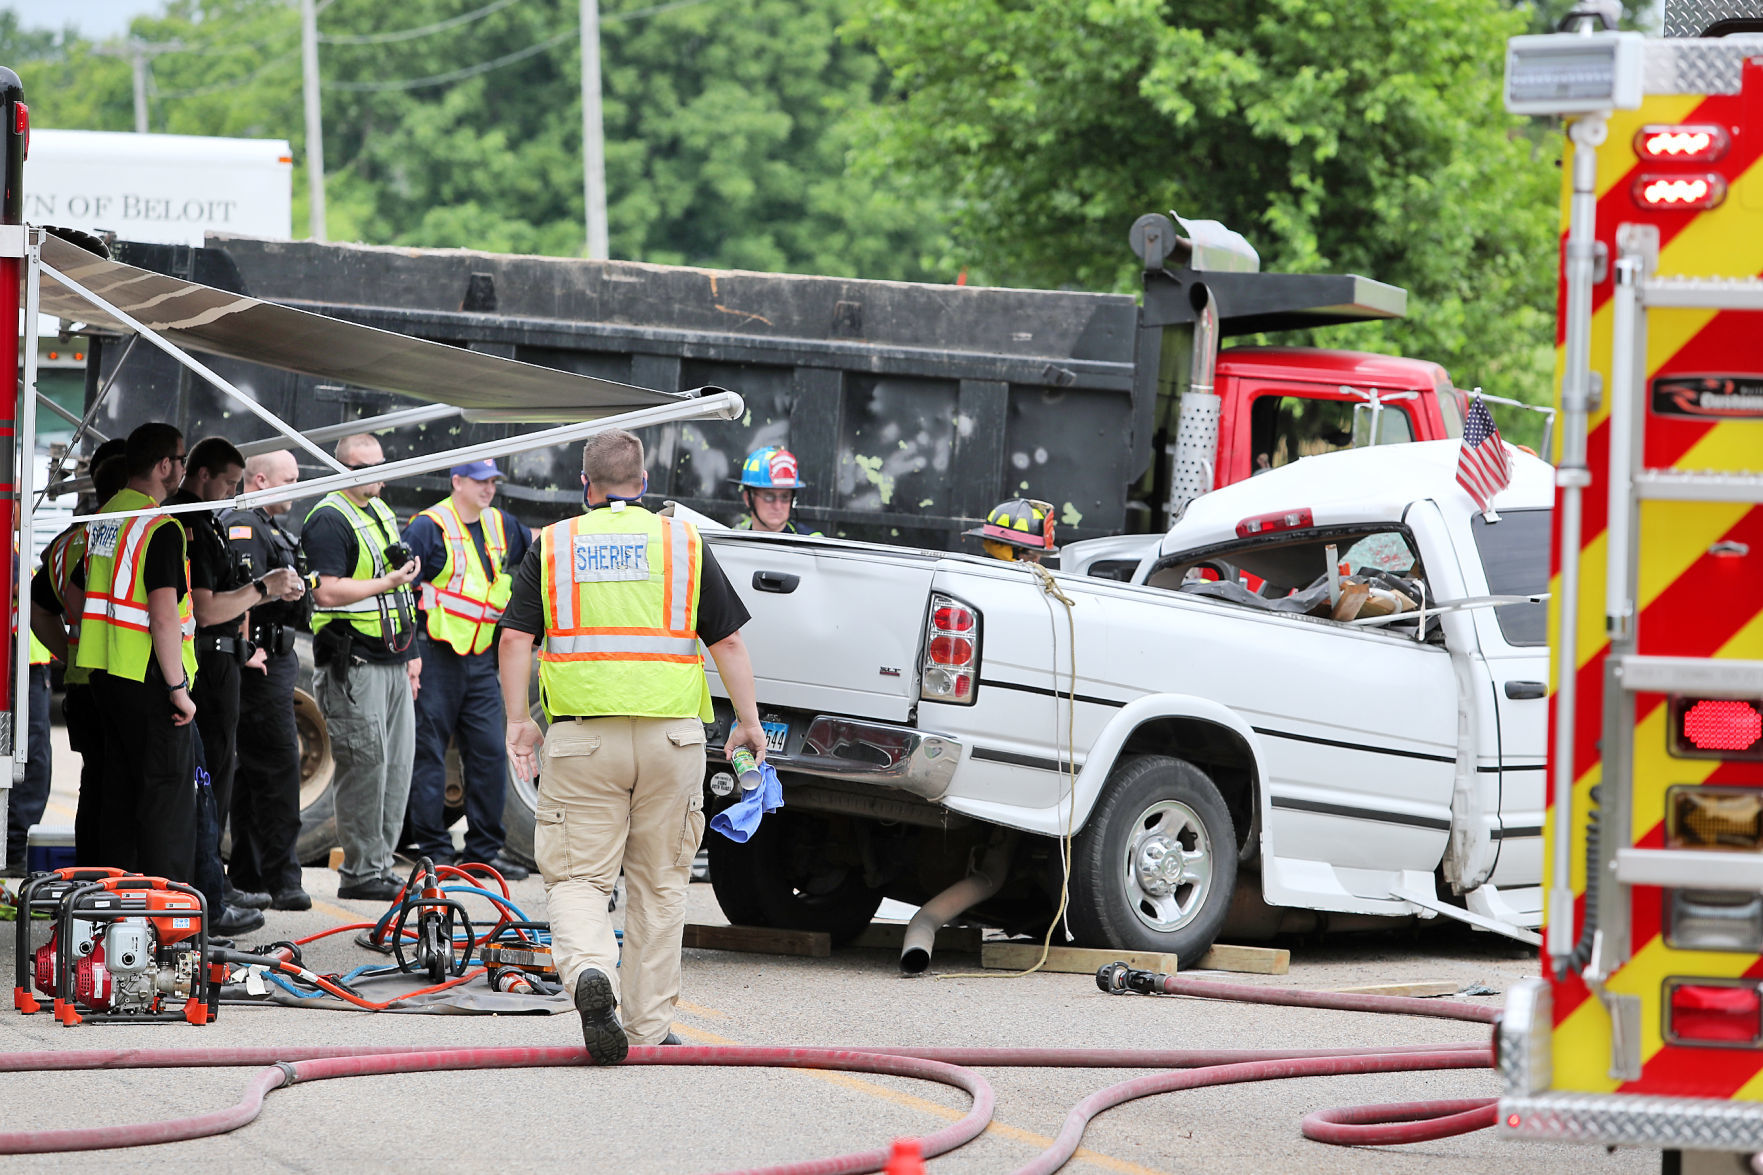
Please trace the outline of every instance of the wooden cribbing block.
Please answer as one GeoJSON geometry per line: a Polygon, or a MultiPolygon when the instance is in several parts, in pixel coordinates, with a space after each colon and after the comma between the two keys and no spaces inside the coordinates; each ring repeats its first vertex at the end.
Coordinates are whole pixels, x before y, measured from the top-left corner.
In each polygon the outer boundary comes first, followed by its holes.
{"type": "MultiPolygon", "coordinates": [[[[877,922],[870,925],[848,944],[853,947],[899,951],[903,948],[906,924],[877,922]]],[[[937,952],[962,952],[971,954],[980,951],[983,932],[977,927],[946,927],[939,928],[936,934],[934,947],[937,952]]]]}
{"type": "Polygon", "coordinates": [[[831,956],[831,936],[825,932],[741,926],[716,926],[688,923],[684,928],[683,947],[817,958],[826,958],[831,956]]]}
{"type": "MultiPolygon", "coordinates": [[[[1064,973],[1093,972],[1101,966],[1118,961],[1136,969],[1171,974],[1177,973],[1177,956],[1168,953],[1061,947],[1053,947],[1042,970],[1064,973]]],[[[1272,975],[1286,974],[1289,969],[1289,951],[1281,949],[1220,945],[1214,947],[1192,968],[1272,975]]],[[[1028,968],[1040,957],[1039,944],[1012,943],[985,943],[981,948],[982,967],[1016,970],[1028,968]]]]}
{"type": "Polygon", "coordinates": [[[1455,995],[1463,986],[1453,981],[1415,981],[1334,988],[1330,990],[1342,993],[1410,997],[1434,997],[1455,995]]]}
{"type": "Polygon", "coordinates": [[[330,851],[328,861],[328,867],[333,871],[339,871],[344,859],[344,850],[340,847],[333,847],[330,851]]]}
{"type": "MultiPolygon", "coordinates": [[[[1130,968],[1172,974],[1178,969],[1176,955],[1156,952],[1133,952],[1067,947],[1051,947],[1041,971],[1077,974],[1095,972],[1101,967],[1114,962],[1125,962],[1130,968]]],[[[980,947],[981,966],[988,969],[1023,970],[1033,965],[1040,959],[1042,948],[1039,943],[987,942],[980,947]]]]}
{"type": "Polygon", "coordinates": [[[1283,975],[1289,972],[1290,951],[1283,949],[1222,945],[1215,945],[1189,970],[1216,970],[1242,973],[1283,975]]]}

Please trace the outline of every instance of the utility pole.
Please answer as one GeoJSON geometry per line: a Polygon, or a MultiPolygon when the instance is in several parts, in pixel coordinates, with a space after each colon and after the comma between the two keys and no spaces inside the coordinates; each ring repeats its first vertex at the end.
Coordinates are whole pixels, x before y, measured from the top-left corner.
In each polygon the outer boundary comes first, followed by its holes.
{"type": "Polygon", "coordinates": [[[182,42],[151,43],[131,36],[122,41],[93,46],[92,51],[99,55],[117,58],[127,58],[131,63],[133,83],[134,131],[141,134],[149,133],[150,114],[148,96],[151,61],[160,54],[182,50],[182,42]]]}
{"type": "Polygon", "coordinates": [[[320,82],[315,0],[301,0],[303,84],[309,196],[309,234],[312,240],[322,242],[326,240],[326,218],[320,82]]]}
{"type": "Polygon", "coordinates": [[[148,134],[147,79],[148,58],[145,45],[141,41],[131,38],[129,42],[129,49],[132,62],[135,133],[148,134]]]}
{"type": "Polygon", "coordinates": [[[586,256],[591,259],[605,259],[609,256],[604,157],[604,137],[602,107],[598,0],[580,0],[581,67],[586,245],[586,256]]]}

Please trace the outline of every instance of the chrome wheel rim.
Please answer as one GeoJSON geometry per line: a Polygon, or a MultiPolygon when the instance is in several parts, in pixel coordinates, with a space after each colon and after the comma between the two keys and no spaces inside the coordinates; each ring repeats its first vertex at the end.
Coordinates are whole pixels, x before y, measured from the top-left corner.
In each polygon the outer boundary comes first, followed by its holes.
{"type": "Polygon", "coordinates": [[[1140,922],[1153,931],[1164,932],[1179,930],[1192,922],[1204,905],[1211,889],[1211,841],[1197,812],[1181,801],[1167,800],[1148,806],[1134,823],[1125,849],[1123,879],[1128,904],[1140,922]]]}

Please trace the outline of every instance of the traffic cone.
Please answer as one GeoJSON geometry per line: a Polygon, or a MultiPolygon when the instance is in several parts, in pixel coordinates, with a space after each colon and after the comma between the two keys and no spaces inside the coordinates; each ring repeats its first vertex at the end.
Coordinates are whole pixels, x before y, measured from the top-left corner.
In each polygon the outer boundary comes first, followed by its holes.
{"type": "Polygon", "coordinates": [[[894,1140],[889,1158],[883,1170],[883,1175],[927,1175],[927,1169],[923,1160],[920,1141],[916,1138],[903,1138],[894,1140]]]}

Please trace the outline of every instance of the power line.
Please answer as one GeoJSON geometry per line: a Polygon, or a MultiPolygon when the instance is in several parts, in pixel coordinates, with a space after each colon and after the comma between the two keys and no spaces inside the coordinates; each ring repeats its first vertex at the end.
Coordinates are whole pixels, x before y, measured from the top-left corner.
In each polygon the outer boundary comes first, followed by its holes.
{"type": "Polygon", "coordinates": [[[367,83],[329,82],[323,83],[325,89],[347,92],[379,92],[416,89],[459,81],[530,58],[574,38],[578,32],[571,28],[538,43],[485,62],[446,73],[421,78],[367,83]]]}
{"type": "Polygon", "coordinates": [[[321,43],[345,45],[370,45],[394,43],[415,39],[475,21],[511,6],[520,0],[493,0],[493,2],[475,10],[422,27],[384,33],[366,34],[336,34],[320,35],[319,39],[321,43]]]}
{"type": "Polygon", "coordinates": [[[622,12],[602,13],[600,18],[603,23],[607,23],[640,18],[670,11],[698,6],[702,4],[715,2],[715,0],[671,0],[671,2],[655,5],[650,7],[622,12]]]}
{"type": "Polygon", "coordinates": [[[153,97],[162,100],[171,100],[206,96],[244,87],[257,81],[270,70],[293,60],[292,55],[272,59],[243,77],[230,81],[178,91],[160,91],[155,88],[153,97]]]}

